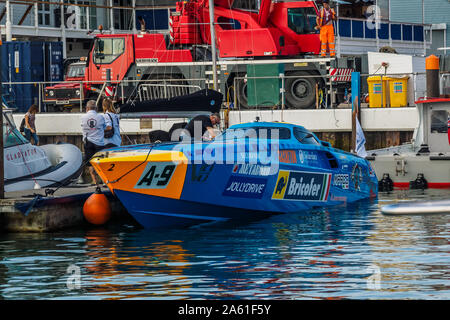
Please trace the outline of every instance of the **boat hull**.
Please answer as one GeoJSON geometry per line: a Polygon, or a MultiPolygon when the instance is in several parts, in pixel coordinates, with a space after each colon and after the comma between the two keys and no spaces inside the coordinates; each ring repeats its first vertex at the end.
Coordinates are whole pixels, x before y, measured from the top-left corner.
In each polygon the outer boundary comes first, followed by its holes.
{"type": "Polygon", "coordinates": [[[450,154],[428,154],[418,155],[415,153],[402,153],[395,155],[377,155],[374,159],[370,161],[378,177],[382,178],[384,174],[388,174],[395,187],[404,189],[408,189],[417,178],[420,173],[427,182],[427,188],[450,188],[450,154]]]}
{"type": "Polygon", "coordinates": [[[389,174],[390,181],[386,178],[382,180],[380,186],[387,186],[385,190],[391,190],[391,181],[394,187],[403,188],[421,189],[430,188],[450,188],[450,146],[449,142],[450,129],[449,125],[450,99],[442,98],[419,99],[416,103],[419,116],[419,122],[413,137],[412,143],[375,150],[368,151],[370,161],[380,179],[389,174]]]}
{"type": "Polygon", "coordinates": [[[194,202],[182,200],[151,196],[128,191],[116,190],[115,194],[124,205],[137,222],[145,228],[156,228],[185,227],[202,223],[226,221],[230,219],[249,219],[266,217],[273,213],[214,205],[207,203],[194,202]]]}
{"type": "MultiPolygon", "coordinates": [[[[317,207],[329,206],[352,202],[377,196],[378,188],[377,179],[373,170],[365,159],[330,148],[307,146],[297,147],[290,145],[278,152],[275,161],[268,163],[252,162],[247,151],[245,158],[229,163],[218,163],[206,158],[196,162],[192,155],[196,151],[177,150],[172,145],[147,146],[125,147],[99,153],[90,161],[103,180],[140,224],[147,228],[183,226],[206,222],[221,221],[238,218],[263,217],[272,214],[304,211],[317,207]]],[[[224,146],[219,145],[207,145],[199,145],[199,150],[203,152],[208,148],[212,148],[216,151],[224,146]]]]}

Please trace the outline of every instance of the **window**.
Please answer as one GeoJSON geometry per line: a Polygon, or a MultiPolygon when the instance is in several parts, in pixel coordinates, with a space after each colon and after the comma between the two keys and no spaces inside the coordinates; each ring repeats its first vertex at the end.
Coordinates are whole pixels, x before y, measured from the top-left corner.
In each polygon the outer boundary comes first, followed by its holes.
{"type": "Polygon", "coordinates": [[[222,29],[227,30],[237,30],[241,29],[241,23],[237,20],[225,17],[219,17],[217,21],[217,23],[222,29]]]}
{"type": "Polygon", "coordinates": [[[3,114],[3,138],[4,148],[6,148],[14,146],[28,143],[28,142],[18,130],[10,123],[13,123],[11,118],[7,115],[3,114]]]}
{"type": "Polygon", "coordinates": [[[76,77],[83,77],[85,73],[85,65],[70,65],[67,73],[67,77],[73,78],[76,77]]]}
{"type": "MultiPolygon", "coordinates": [[[[113,20],[112,22],[115,30],[131,30],[133,29],[132,16],[133,10],[127,9],[114,8],[113,11],[113,20]]],[[[113,0],[113,7],[117,7],[130,6],[131,3],[130,0],[113,0]]]]}
{"type": "Polygon", "coordinates": [[[292,30],[298,34],[304,34],[317,33],[318,31],[314,29],[316,25],[316,11],[312,8],[289,8],[288,11],[288,27],[292,30]]]}
{"type": "Polygon", "coordinates": [[[141,28],[141,21],[143,20],[145,23],[145,28],[148,30],[165,30],[169,29],[169,11],[166,9],[156,9],[152,10],[136,10],[136,28],[140,30],[141,28]]]}
{"type": "Polygon", "coordinates": [[[38,4],[38,24],[42,26],[51,26],[51,9],[49,4],[38,4]]]}
{"type": "Polygon", "coordinates": [[[100,38],[96,40],[94,50],[94,60],[93,58],[95,64],[107,64],[111,63],[124,53],[125,42],[125,38],[100,38]]]}
{"type": "Polygon", "coordinates": [[[219,139],[227,140],[243,138],[271,139],[275,139],[286,140],[291,138],[291,133],[290,129],[281,127],[268,127],[257,126],[249,128],[242,128],[230,129],[224,132],[224,133],[219,139]]]}
{"type": "Polygon", "coordinates": [[[232,8],[235,9],[242,9],[251,11],[255,11],[257,12],[259,8],[259,1],[257,0],[236,0],[233,2],[229,1],[232,3],[232,8]]]}
{"type": "Polygon", "coordinates": [[[431,118],[431,133],[446,133],[447,135],[449,115],[447,111],[443,110],[435,110],[437,111],[432,111],[431,118]]]}
{"type": "Polygon", "coordinates": [[[309,132],[305,131],[302,130],[296,127],[295,126],[293,130],[295,138],[301,143],[304,144],[320,145],[319,141],[314,137],[314,135],[309,132]]]}

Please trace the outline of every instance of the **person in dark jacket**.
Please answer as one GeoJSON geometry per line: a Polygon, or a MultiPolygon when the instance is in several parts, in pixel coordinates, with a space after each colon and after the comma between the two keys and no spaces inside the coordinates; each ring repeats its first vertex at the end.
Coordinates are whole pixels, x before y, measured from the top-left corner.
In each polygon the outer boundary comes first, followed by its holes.
{"type": "Polygon", "coordinates": [[[191,121],[186,125],[185,130],[187,131],[186,134],[189,133],[191,139],[194,138],[194,140],[201,140],[208,131],[210,139],[215,139],[216,134],[213,128],[216,125],[220,123],[220,113],[213,113],[209,116],[203,115],[199,115],[191,119],[191,121]]]}

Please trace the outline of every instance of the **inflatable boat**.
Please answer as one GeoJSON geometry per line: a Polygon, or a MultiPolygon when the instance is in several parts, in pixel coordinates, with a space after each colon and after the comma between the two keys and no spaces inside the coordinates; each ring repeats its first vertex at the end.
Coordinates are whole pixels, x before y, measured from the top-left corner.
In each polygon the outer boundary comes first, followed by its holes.
{"type": "Polygon", "coordinates": [[[82,163],[82,154],[77,146],[70,144],[52,144],[41,146],[34,146],[27,140],[23,136],[16,128],[10,112],[3,110],[4,168],[4,183],[6,192],[37,189],[46,187],[66,185],[79,176],[82,163]]]}
{"type": "Polygon", "coordinates": [[[91,159],[91,163],[104,182],[140,224],[146,228],[163,227],[181,227],[200,223],[307,210],[316,207],[337,205],[378,196],[378,180],[368,161],[353,154],[332,148],[329,143],[321,141],[304,127],[285,123],[254,122],[232,126],[211,142],[194,141],[126,146],[101,151],[91,159]]]}

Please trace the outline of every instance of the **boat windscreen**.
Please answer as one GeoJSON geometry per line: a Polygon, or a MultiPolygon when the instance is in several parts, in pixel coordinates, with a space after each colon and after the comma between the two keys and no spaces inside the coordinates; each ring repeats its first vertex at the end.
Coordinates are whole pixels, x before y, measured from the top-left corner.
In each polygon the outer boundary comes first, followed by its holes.
{"type": "Polygon", "coordinates": [[[255,127],[250,127],[231,129],[226,130],[223,134],[215,139],[231,140],[239,138],[271,139],[275,139],[286,140],[291,138],[291,131],[289,128],[281,127],[275,127],[253,126],[255,127]]]}
{"type": "Polygon", "coordinates": [[[314,135],[309,132],[302,130],[298,128],[294,127],[293,132],[295,137],[300,143],[305,144],[320,145],[320,143],[314,136],[314,135]]]}
{"type": "Polygon", "coordinates": [[[29,143],[17,129],[9,116],[5,114],[3,114],[3,138],[4,148],[6,148],[14,146],[29,143]]]}

